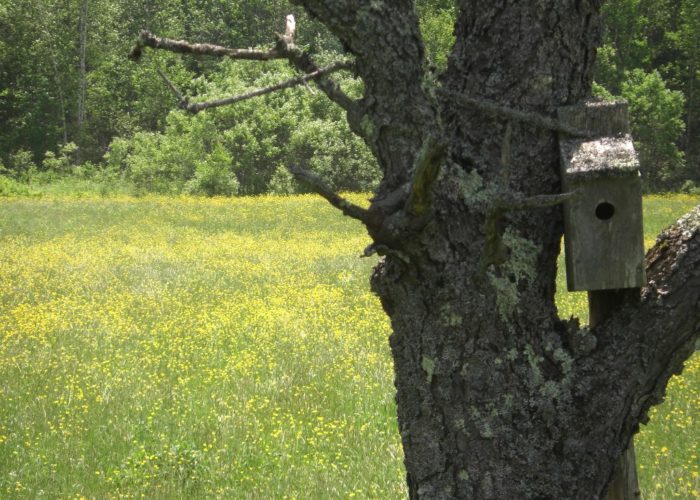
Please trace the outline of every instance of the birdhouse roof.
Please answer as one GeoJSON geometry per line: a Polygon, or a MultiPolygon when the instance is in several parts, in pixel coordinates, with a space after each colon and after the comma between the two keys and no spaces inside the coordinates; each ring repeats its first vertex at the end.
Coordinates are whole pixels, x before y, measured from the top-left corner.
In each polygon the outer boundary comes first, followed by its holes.
{"type": "Polygon", "coordinates": [[[602,137],[592,140],[587,139],[566,141],[562,144],[565,172],[570,180],[596,179],[606,177],[623,177],[639,175],[639,162],[631,138],[628,133],[617,137],[602,137]]]}

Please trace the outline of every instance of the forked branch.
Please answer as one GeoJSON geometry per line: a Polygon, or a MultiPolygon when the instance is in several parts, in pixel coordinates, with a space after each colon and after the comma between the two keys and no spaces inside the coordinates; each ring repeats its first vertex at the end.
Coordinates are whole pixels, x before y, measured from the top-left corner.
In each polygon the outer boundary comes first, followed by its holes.
{"type": "Polygon", "coordinates": [[[229,105],[256,97],[282,90],[296,86],[303,85],[308,85],[308,81],[316,80],[328,74],[345,69],[349,69],[353,67],[353,63],[341,61],[315,71],[311,73],[283,81],[279,83],[245,93],[217,100],[194,103],[190,103],[160,69],[159,73],[173,93],[178,97],[179,103],[179,107],[191,113],[195,114],[206,109],[229,105]]]}
{"type": "Polygon", "coordinates": [[[232,48],[206,43],[191,43],[184,40],[175,40],[157,36],[149,31],[142,30],[136,44],[130,53],[129,58],[133,60],[139,60],[145,47],[156,49],[161,49],[176,53],[197,55],[202,56],[227,57],[232,59],[255,60],[263,61],[275,59],[282,59],[286,57],[275,48],[263,50],[249,48],[245,49],[232,48]]]}
{"type": "Polygon", "coordinates": [[[148,31],[141,31],[139,38],[129,54],[129,58],[136,61],[140,59],[144,48],[159,49],[177,53],[201,56],[226,57],[232,59],[264,61],[279,59],[287,59],[293,67],[305,75],[263,89],[259,89],[242,95],[206,103],[190,104],[161,72],[161,74],[169,88],[178,96],[180,107],[194,113],[208,108],[231,104],[254,97],[298,85],[303,85],[312,79],[317,85],[330,99],[343,108],[352,116],[359,115],[359,106],[341,90],[337,83],[328,78],[329,74],[342,69],[352,69],[353,65],[345,61],[337,62],[323,68],[318,67],[311,56],[294,44],[296,25],[293,15],[288,15],[286,21],[285,35],[278,34],[275,46],[268,49],[232,48],[206,43],[191,43],[187,41],[159,37],[148,31]]]}

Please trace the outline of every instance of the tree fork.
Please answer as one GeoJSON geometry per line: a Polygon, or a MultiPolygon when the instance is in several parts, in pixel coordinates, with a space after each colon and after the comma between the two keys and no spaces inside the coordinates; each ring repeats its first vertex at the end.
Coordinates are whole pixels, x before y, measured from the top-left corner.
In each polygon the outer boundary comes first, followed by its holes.
{"type": "MultiPolygon", "coordinates": [[[[320,89],[347,110],[351,129],[366,140],[385,174],[369,210],[351,205],[303,170],[296,172],[337,207],[365,223],[375,243],[367,251],[385,254],[372,276],[372,286],[391,320],[393,332],[390,341],[395,364],[398,417],[411,498],[460,498],[601,498],[618,460],[652,405],[661,402],[666,384],[692,352],[700,326],[700,208],[666,232],[647,256],[649,282],[639,304],[626,303],[604,322],[590,329],[559,319],[554,302],[556,264],[562,232],[562,217],[557,205],[561,196],[556,133],[561,124],[551,119],[559,106],[576,103],[589,95],[598,35],[599,0],[547,0],[537,3],[510,0],[459,0],[455,43],[438,93],[430,89],[416,9],[411,0],[292,0],[324,23],[356,58],[356,73],[365,83],[365,96],[354,102],[329,85],[320,89]],[[487,222],[497,207],[497,229],[502,258],[483,264],[488,247],[487,222]]],[[[290,50],[290,60],[303,74],[311,74],[308,54],[290,50]]]]}

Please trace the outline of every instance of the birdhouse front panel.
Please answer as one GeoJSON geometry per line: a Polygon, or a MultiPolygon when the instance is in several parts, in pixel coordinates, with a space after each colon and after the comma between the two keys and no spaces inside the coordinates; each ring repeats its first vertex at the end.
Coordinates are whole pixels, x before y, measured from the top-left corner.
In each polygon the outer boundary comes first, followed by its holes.
{"type": "Polygon", "coordinates": [[[576,190],[577,195],[565,205],[565,244],[568,290],[573,291],[633,288],[641,286],[645,282],[642,221],[641,182],[637,178],[621,177],[597,178],[571,182],[568,188],[576,190]]]}

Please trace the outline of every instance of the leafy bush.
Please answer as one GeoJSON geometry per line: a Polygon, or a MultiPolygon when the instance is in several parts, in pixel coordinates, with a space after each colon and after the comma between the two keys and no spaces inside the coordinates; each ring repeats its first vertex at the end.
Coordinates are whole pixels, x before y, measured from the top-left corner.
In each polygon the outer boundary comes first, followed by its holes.
{"type": "Polygon", "coordinates": [[[293,176],[285,166],[279,165],[273,174],[268,186],[269,193],[283,195],[289,195],[301,192],[302,190],[298,183],[293,176]]]}
{"type": "Polygon", "coordinates": [[[194,177],[186,183],[185,190],[191,194],[204,194],[211,197],[217,195],[230,196],[238,193],[239,185],[237,179],[230,170],[231,163],[231,158],[228,152],[221,145],[217,145],[213,151],[202,161],[196,163],[194,177]]]}
{"type": "Polygon", "coordinates": [[[376,165],[376,161],[367,148],[359,140],[353,140],[350,132],[345,122],[325,120],[312,120],[294,130],[289,145],[290,152],[289,156],[298,164],[317,173],[330,187],[336,190],[362,191],[372,189],[379,181],[379,171],[376,165]]]}
{"type": "Polygon", "coordinates": [[[11,175],[14,179],[26,182],[30,182],[36,174],[38,170],[36,164],[34,163],[32,154],[29,150],[21,149],[11,154],[9,162],[11,175]]]}
{"type": "MultiPolygon", "coordinates": [[[[628,101],[629,107],[631,131],[639,157],[644,189],[648,192],[677,189],[682,181],[688,177],[684,154],[678,148],[677,144],[684,130],[683,116],[684,98],[681,92],[669,90],[665,82],[658,72],[646,73],[639,68],[625,73],[626,78],[622,83],[621,97],[628,101]]],[[[603,99],[610,100],[617,98],[599,83],[593,83],[593,94],[603,99]]]]}
{"type": "Polygon", "coordinates": [[[42,165],[45,171],[51,172],[57,174],[67,174],[71,172],[74,161],[75,154],[78,148],[76,144],[72,142],[62,145],[59,149],[59,153],[58,157],[53,151],[46,151],[42,165]]]}
{"type": "MultiPolygon", "coordinates": [[[[175,110],[168,115],[163,133],[139,132],[130,137],[113,139],[105,159],[108,171],[124,172],[140,192],[174,193],[183,191],[208,195],[255,194],[271,191],[279,193],[297,192],[299,188],[282,166],[291,163],[316,171],[331,187],[340,190],[370,190],[379,181],[379,173],[374,160],[364,143],[350,132],[342,110],[333,104],[320,91],[312,94],[302,87],[200,113],[194,116],[175,110]]],[[[209,79],[198,78],[190,84],[199,94],[198,100],[209,100],[242,93],[278,82],[294,74],[284,63],[275,61],[264,67],[223,62],[209,79]]],[[[338,78],[350,94],[359,95],[362,89],[353,78],[338,78]]]]}
{"type": "Polygon", "coordinates": [[[632,132],[639,155],[644,187],[648,191],[657,191],[675,188],[686,175],[684,155],[676,146],[685,127],[682,118],[685,101],[682,92],[669,90],[658,72],[646,73],[638,68],[626,74],[626,79],[622,85],[622,96],[629,101],[632,132]]]}
{"type": "Polygon", "coordinates": [[[149,192],[168,193],[177,193],[182,192],[188,180],[194,177],[196,170],[196,165],[206,157],[206,152],[217,137],[217,132],[205,115],[190,117],[179,111],[174,111],[168,115],[165,133],[139,132],[131,139],[130,152],[125,157],[127,174],[138,188],[149,192]]]}
{"type": "Polygon", "coordinates": [[[19,196],[31,196],[36,194],[28,185],[18,182],[12,178],[0,174],[0,197],[19,196]]]}
{"type": "Polygon", "coordinates": [[[700,195],[700,187],[695,182],[691,180],[686,180],[680,188],[680,192],[683,193],[693,195],[700,195]]]}

